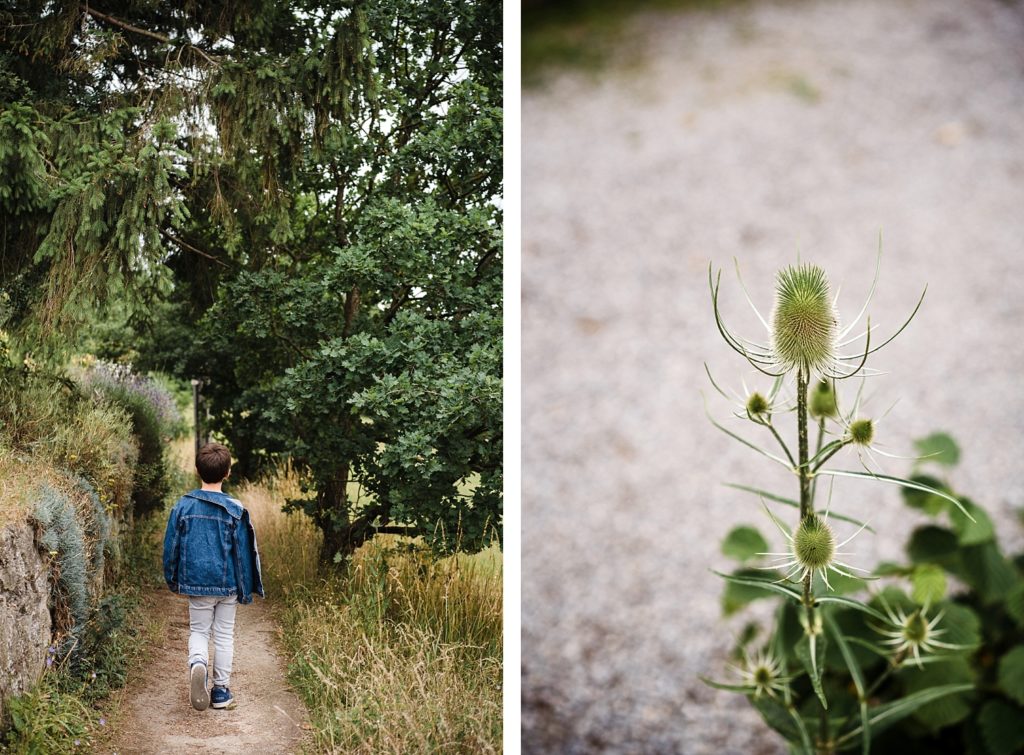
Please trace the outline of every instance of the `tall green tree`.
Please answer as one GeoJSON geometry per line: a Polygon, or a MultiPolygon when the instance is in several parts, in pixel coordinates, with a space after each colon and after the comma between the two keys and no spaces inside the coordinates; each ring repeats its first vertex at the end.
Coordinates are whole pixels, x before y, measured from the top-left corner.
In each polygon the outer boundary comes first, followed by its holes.
{"type": "Polygon", "coordinates": [[[341,558],[370,536],[400,522],[442,549],[479,547],[500,531],[501,493],[500,343],[501,333],[501,5],[480,0],[179,4],[114,1],[97,10],[91,5],[19,2],[5,19],[0,75],[4,103],[0,152],[6,316],[9,322],[73,323],[75,308],[115,282],[140,300],[133,319],[142,364],[202,378],[215,429],[230,439],[246,474],[287,457],[308,482],[309,496],[300,502],[324,532],[323,560],[341,558]]]}

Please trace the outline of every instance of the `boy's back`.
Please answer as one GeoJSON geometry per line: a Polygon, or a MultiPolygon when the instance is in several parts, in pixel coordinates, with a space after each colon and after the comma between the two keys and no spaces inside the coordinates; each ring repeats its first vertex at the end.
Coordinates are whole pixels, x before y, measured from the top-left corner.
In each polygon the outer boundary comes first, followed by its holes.
{"type": "Polygon", "coordinates": [[[251,603],[254,594],[264,596],[255,533],[247,511],[240,502],[224,493],[220,488],[230,472],[231,456],[223,445],[208,442],[197,454],[196,465],[204,486],[184,495],[172,509],[165,534],[163,558],[165,580],[172,591],[189,597],[190,626],[189,653],[190,696],[193,707],[201,711],[211,704],[211,696],[207,689],[209,638],[213,635],[215,650],[214,681],[212,704],[214,708],[234,708],[234,700],[228,687],[233,656],[233,634],[235,611],[238,603],[251,603]]]}

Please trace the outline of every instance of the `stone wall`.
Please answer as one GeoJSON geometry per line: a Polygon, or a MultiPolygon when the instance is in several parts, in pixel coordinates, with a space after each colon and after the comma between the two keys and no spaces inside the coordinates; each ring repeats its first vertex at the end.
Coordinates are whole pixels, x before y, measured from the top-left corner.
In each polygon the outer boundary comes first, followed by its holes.
{"type": "Polygon", "coordinates": [[[37,682],[43,669],[51,635],[51,618],[48,606],[49,589],[47,560],[37,545],[33,527],[24,521],[0,526],[0,711],[6,698],[25,692],[37,682]]]}

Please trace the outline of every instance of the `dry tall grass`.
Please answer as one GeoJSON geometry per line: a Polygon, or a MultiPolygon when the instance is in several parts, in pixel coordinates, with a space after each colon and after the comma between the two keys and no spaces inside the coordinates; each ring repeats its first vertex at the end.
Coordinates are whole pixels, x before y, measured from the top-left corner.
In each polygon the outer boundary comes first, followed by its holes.
{"type": "Polygon", "coordinates": [[[255,523],[268,598],[284,597],[277,608],[290,658],[289,675],[307,701],[319,751],[345,753],[406,753],[415,752],[484,753],[500,751],[501,729],[502,571],[500,550],[494,547],[480,554],[437,559],[404,538],[379,536],[359,549],[345,572],[324,579],[317,571],[320,535],[305,514],[280,512],[284,498],[300,496],[295,477],[284,473],[265,485],[242,484],[232,492],[247,506],[255,523]]]}

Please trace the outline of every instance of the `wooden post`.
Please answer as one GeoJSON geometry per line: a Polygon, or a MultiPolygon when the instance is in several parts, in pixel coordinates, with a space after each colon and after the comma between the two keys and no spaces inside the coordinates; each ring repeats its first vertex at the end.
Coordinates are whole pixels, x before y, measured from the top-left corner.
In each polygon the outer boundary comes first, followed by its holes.
{"type": "Polygon", "coordinates": [[[195,453],[197,457],[200,447],[200,442],[199,405],[199,389],[201,384],[200,380],[193,378],[191,382],[193,389],[194,428],[195,440],[195,453]]]}

